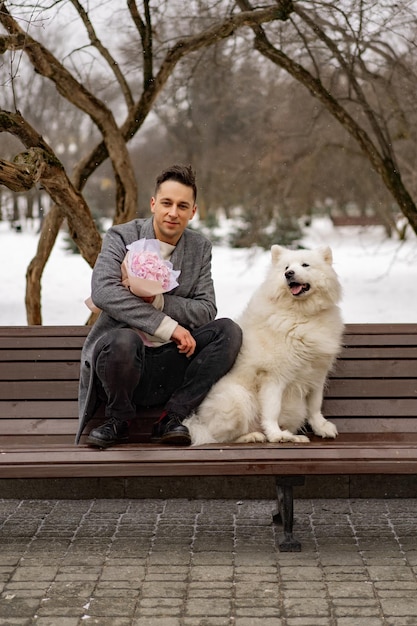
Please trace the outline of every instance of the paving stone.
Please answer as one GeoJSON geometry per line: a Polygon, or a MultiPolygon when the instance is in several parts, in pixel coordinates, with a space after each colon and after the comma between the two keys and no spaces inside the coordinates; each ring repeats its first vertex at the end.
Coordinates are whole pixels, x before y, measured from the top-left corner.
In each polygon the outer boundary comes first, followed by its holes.
{"type": "Polygon", "coordinates": [[[219,616],[224,616],[226,617],[230,615],[232,603],[230,599],[221,598],[205,599],[201,598],[199,599],[189,599],[186,604],[185,615],[188,616],[208,616],[212,617],[219,616]]]}
{"type": "Polygon", "coordinates": [[[204,566],[197,566],[193,567],[191,573],[190,578],[193,582],[196,581],[205,581],[209,582],[218,581],[231,581],[233,577],[234,572],[233,567],[227,566],[220,566],[216,565],[208,568],[204,566]]]}
{"type": "Polygon", "coordinates": [[[287,626],[335,626],[334,620],[329,617],[319,617],[289,617],[287,620],[287,626]]]}
{"type": "Polygon", "coordinates": [[[374,589],[371,581],[365,581],[355,582],[351,580],[344,582],[330,582],[328,585],[328,592],[330,597],[337,598],[343,597],[354,598],[374,598],[374,589]]]}
{"type": "Polygon", "coordinates": [[[320,567],[294,567],[286,566],[280,568],[280,574],[284,582],[289,580],[306,581],[315,581],[319,580],[323,577],[323,573],[320,567]]]}
{"type": "Polygon", "coordinates": [[[347,616],[351,618],[358,618],[371,617],[380,618],[380,606],[341,606],[335,608],[334,613],[337,618],[347,616]]]}
{"type": "Polygon", "coordinates": [[[250,607],[246,606],[244,607],[236,606],[236,620],[240,617],[251,617],[255,619],[258,618],[265,618],[265,619],[274,617],[276,618],[281,616],[281,611],[279,607],[273,606],[258,605],[250,607]]]}
{"type": "MultiPolygon", "coordinates": [[[[353,617],[341,617],[337,618],[336,622],[336,626],[385,626],[385,621],[379,617],[362,617],[355,616],[353,617]]],[[[406,624],[401,625],[406,626],[406,624]]]]}
{"type": "Polygon", "coordinates": [[[40,617],[36,619],[36,626],[78,626],[79,620],[78,622],[78,617],[60,617],[54,616],[56,617],[40,617]]]}
{"type": "Polygon", "coordinates": [[[234,623],[238,626],[281,626],[283,622],[275,617],[267,618],[269,617],[258,617],[260,618],[252,617],[237,617],[234,623]]]}
{"type": "Polygon", "coordinates": [[[285,598],[283,603],[285,611],[288,616],[326,616],[330,615],[330,606],[328,600],[323,597],[305,597],[301,598],[285,598]]]}
{"type": "Polygon", "coordinates": [[[128,598],[122,592],[116,596],[93,597],[86,609],[86,613],[91,616],[102,616],[107,618],[112,616],[117,617],[128,617],[133,616],[136,604],[136,600],[133,598],[128,598]]]}
{"type": "Polygon", "coordinates": [[[405,565],[403,567],[399,567],[395,565],[390,566],[378,567],[368,567],[369,574],[372,580],[389,580],[396,581],[400,580],[407,581],[415,579],[413,573],[410,568],[405,565]]]}
{"type": "MultiPolygon", "coordinates": [[[[160,617],[152,617],[142,616],[144,617],[139,617],[131,622],[129,622],[129,626],[162,626],[160,617]]],[[[182,626],[184,623],[180,617],[164,617],[163,626],[182,626]]],[[[195,621],[194,622],[190,622],[190,626],[200,626],[195,621]]],[[[113,626],[113,623],[109,622],[108,626],[113,626]]],[[[217,624],[217,626],[222,626],[221,624],[217,624]]],[[[99,626],[102,626],[101,621],[99,626]]],[[[103,622],[103,626],[106,626],[103,622]]]]}
{"type": "MultiPolygon", "coordinates": [[[[132,626],[133,623],[130,617],[101,617],[94,617],[93,615],[89,615],[85,622],[81,622],[89,625],[87,626],[132,626]]],[[[51,626],[55,626],[55,622],[51,622],[51,626]]],[[[79,623],[76,624],[79,626],[79,623]]]]}
{"type": "Polygon", "coordinates": [[[30,567],[22,566],[14,572],[12,576],[12,580],[16,582],[25,581],[52,581],[55,577],[57,573],[58,569],[57,567],[30,567]]]}
{"type": "Polygon", "coordinates": [[[417,614],[417,597],[411,598],[402,598],[381,598],[381,605],[385,615],[390,616],[408,616],[416,618],[417,614]]]}
{"type": "Polygon", "coordinates": [[[26,618],[34,615],[39,605],[39,600],[36,598],[24,598],[16,593],[11,593],[5,592],[0,599],[0,618],[4,619],[7,618],[26,618]]]}
{"type": "Polygon", "coordinates": [[[144,566],[136,566],[132,565],[122,566],[113,566],[105,565],[102,569],[100,579],[103,580],[142,580],[145,575],[145,570],[144,566]]]}

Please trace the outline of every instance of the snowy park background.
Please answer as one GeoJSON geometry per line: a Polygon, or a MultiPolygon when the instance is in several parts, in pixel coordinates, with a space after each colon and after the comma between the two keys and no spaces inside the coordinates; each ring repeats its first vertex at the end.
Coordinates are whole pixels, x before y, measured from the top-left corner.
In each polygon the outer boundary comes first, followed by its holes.
{"type": "MultiPolygon", "coordinates": [[[[334,227],[328,218],[316,218],[305,232],[302,244],[307,247],[330,245],[333,251],[335,269],[342,283],[344,295],[341,306],[345,323],[370,322],[417,322],[417,240],[410,230],[408,240],[402,243],[395,239],[387,240],[382,227],[334,227]]],[[[42,281],[42,312],[44,325],[77,325],[86,323],[89,312],[84,302],[90,293],[91,269],[81,257],[66,250],[65,234],[62,232],[46,267],[42,281]]],[[[218,316],[236,317],[242,310],[255,288],[263,279],[270,260],[270,252],[259,249],[233,249],[223,245],[215,245],[213,249],[213,274],[217,296],[218,316]]],[[[25,227],[23,232],[15,233],[7,223],[0,224],[0,280],[1,290],[0,325],[27,325],[24,302],[26,269],[36,250],[38,234],[25,227]]],[[[220,235],[223,229],[232,226],[225,223],[215,235],[220,235]]]]}

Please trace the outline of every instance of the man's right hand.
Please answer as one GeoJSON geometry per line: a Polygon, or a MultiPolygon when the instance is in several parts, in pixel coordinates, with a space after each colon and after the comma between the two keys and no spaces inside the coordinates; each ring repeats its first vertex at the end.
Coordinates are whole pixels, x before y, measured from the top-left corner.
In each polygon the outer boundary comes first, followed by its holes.
{"type": "Polygon", "coordinates": [[[179,352],[184,354],[188,357],[192,356],[195,350],[196,344],[195,340],[192,336],[190,332],[182,326],[178,325],[170,338],[177,344],[179,352]]]}

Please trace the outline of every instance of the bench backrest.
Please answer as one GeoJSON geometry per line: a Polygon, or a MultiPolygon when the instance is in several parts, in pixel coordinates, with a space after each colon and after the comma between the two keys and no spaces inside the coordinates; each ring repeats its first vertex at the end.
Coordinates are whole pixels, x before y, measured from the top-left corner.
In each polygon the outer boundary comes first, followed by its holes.
{"type": "Polygon", "coordinates": [[[340,432],[417,432],[417,324],[347,324],[344,339],[344,347],[330,377],[323,404],[323,414],[337,423],[340,432]]]}
{"type": "MultiPolygon", "coordinates": [[[[29,438],[67,443],[73,440],[77,427],[77,401],[80,352],[89,328],[84,326],[46,327],[0,327],[0,437],[16,444],[29,438]]],[[[340,432],[417,432],[417,324],[348,324],[346,328],[344,347],[328,382],[323,407],[324,415],[336,422],[340,432]]],[[[137,423],[136,439],[146,441],[156,412],[151,410],[144,413],[137,423]]]]}

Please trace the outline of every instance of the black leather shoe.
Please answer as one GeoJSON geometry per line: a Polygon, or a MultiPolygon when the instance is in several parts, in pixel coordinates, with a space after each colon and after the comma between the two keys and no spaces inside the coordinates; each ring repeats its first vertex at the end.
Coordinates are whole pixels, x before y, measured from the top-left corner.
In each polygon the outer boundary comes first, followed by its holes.
{"type": "Polygon", "coordinates": [[[172,413],[166,415],[163,419],[153,424],[151,439],[151,443],[159,443],[171,445],[176,445],[187,446],[191,444],[191,437],[187,427],[182,424],[181,417],[172,413]]]}
{"type": "Polygon", "coordinates": [[[89,434],[87,440],[88,445],[101,448],[106,448],[115,444],[127,441],[129,433],[128,422],[120,420],[114,417],[112,417],[101,426],[93,429],[89,434]]]}

